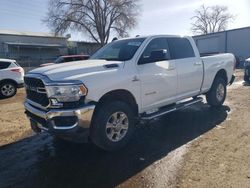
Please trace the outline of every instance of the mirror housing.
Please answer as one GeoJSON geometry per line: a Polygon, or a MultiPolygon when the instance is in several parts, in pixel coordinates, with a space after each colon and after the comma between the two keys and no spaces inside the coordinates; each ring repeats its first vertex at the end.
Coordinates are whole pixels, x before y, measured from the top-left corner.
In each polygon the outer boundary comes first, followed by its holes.
{"type": "Polygon", "coordinates": [[[149,60],[150,58],[150,62],[154,62],[168,60],[167,55],[167,49],[159,49],[161,50],[156,50],[151,52],[150,56],[149,60]]]}

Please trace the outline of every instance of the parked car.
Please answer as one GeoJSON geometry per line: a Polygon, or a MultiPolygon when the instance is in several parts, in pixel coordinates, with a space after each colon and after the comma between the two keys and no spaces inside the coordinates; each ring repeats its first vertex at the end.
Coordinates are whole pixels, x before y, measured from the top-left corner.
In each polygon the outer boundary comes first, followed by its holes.
{"type": "Polygon", "coordinates": [[[245,67],[244,81],[248,83],[250,83],[250,58],[249,58],[245,60],[244,69],[245,67]]]}
{"type": "Polygon", "coordinates": [[[98,51],[85,63],[71,63],[40,68],[34,70],[25,76],[25,82],[27,94],[25,105],[26,113],[30,119],[32,129],[37,132],[44,130],[52,133],[57,137],[73,141],[82,142],[90,140],[100,147],[106,150],[114,150],[122,147],[127,144],[134,132],[136,123],[140,121],[148,121],[174,111],[188,107],[203,100],[199,95],[205,95],[209,105],[216,107],[220,106],[224,103],[227,91],[226,87],[234,81],[235,56],[231,54],[221,54],[201,58],[195,43],[192,37],[186,37],[157,35],[155,36],[131,38],[113,41],[98,51]]]}
{"type": "Polygon", "coordinates": [[[61,56],[57,58],[54,62],[50,63],[41,64],[40,66],[42,67],[44,66],[48,66],[50,65],[63,63],[75,61],[86,60],[89,58],[89,55],[70,55],[66,56],[61,56]]]}
{"type": "Polygon", "coordinates": [[[11,97],[15,95],[17,91],[17,88],[19,88],[23,87],[24,83],[24,70],[15,60],[7,59],[0,59],[0,97],[3,98],[7,98],[11,97]]]}

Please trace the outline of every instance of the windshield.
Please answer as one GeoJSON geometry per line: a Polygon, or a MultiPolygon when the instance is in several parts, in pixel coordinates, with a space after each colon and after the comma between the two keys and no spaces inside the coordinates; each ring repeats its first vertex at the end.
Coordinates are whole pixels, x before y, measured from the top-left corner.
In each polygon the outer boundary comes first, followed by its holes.
{"type": "Polygon", "coordinates": [[[132,58],[145,39],[146,38],[138,38],[134,39],[130,39],[115,41],[110,43],[102,48],[93,55],[90,59],[103,59],[109,61],[113,60],[118,61],[126,61],[132,59],[132,58]]]}
{"type": "Polygon", "coordinates": [[[62,63],[64,59],[63,57],[59,57],[53,62],[57,64],[59,63],[62,63]]]}

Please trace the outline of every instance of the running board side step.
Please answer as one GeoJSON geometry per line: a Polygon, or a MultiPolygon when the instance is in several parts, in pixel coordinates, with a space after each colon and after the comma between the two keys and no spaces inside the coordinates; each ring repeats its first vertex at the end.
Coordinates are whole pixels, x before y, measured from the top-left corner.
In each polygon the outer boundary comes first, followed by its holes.
{"type": "Polygon", "coordinates": [[[190,101],[187,101],[175,104],[176,105],[169,105],[160,109],[159,111],[149,114],[145,114],[141,115],[141,120],[145,120],[146,121],[154,119],[161,116],[178,110],[187,108],[189,106],[199,102],[203,101],[203,98],[199,97],[197,97],[197,98],[189,100],[190,101]]]}

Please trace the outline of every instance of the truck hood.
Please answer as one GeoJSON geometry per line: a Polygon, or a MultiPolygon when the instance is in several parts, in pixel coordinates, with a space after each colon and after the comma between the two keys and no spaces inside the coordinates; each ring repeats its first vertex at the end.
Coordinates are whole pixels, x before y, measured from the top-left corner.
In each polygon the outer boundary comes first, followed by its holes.
{"type": "Polygon", "coordinates": [[[86,60],[82,61],[70,62],[60,64],[50,65],[52,66],[47,66],[35,69],[29,72],[30,73],[40,74],[44,75],[48,77],[53,81],[75,79],[80,79],[89,75],[93,75],[103,73],[110,72],[108,71],[116,69],[120,69],[124,66],[123,65],[124,62],[116,61],[96,60],[86,60]]]}

